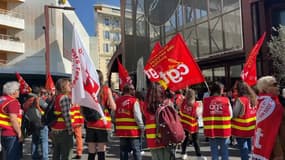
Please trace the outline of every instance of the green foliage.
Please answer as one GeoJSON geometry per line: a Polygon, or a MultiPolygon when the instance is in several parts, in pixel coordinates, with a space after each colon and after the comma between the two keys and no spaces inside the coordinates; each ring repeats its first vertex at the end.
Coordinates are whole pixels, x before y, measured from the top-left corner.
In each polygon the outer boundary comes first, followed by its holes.
{"type": "Polygon", "coordinates": [[[268,45],[272,60],[273,60],[273,65],[275,73],[276,78],[284,85],[285,81],[285,26],[281,25],[278,27],[273,27],[273,32],[277,32],[278,33],[277,36],[271,35],[271,39],[268,43],[268,45]]]}

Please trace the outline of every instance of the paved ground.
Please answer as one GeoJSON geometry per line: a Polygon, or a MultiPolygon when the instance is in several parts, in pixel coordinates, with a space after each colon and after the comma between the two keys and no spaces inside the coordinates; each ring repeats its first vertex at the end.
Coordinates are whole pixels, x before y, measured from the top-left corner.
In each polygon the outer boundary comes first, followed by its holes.
{"type": "MultiPolygon", "coordinates": [[[[112,138],[111,142],[108,145],[107,153],[106,158],[108,160],[118,160],[119,158],[119,140],[116,138],[112,138]]],[[[208,160],[210,160],[210,149],[208,143],[208,141],[207,143],[201,133],[200,137],[200,141],[201,149],[202,154],[208,158],[208,160]]],[[[31,160],[30,149],[30,143],[31,139],[29,137],[26,141],[25,145],[23,146],[24,152],[24,156],[23,160],[31,160]]],[[[239,153],[236,147],[237,146],[230,146],[229,148],[230,156],[229,160],[240,160],[239,155],[239,153]]],[[[195,156],[194,147],[190,145],[187,149],[188,156],[189,158],[187,159],[191,160],[196,159],[195,156]]],[[[145,160],[151,160],[151,156],[149,151],[145,150],[145,152],[142,159],[145,160]]],[[[82,157],[82,160],[86,160],[87,158],[88,153],[86,143],[84,146],[84,153],[82,157]]],[[[182,150],[178,149],[176,159],[181,159],[181,151],[182,150]]],[[[74,150],[75,152],[75,147],[74,150]]]]}

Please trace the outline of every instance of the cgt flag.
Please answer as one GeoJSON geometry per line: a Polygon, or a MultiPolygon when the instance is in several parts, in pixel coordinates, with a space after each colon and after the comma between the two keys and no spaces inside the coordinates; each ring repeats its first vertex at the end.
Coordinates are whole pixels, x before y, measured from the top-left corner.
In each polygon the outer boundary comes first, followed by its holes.
{"type": "Polygon", "coordinates": [[[257,82],[256,64],[256,60],[257,56],[265,38],[266,34],[266,32],[264,32],[262,36],[257,42],[250,52],[247,60],[241,73],[241,77],[243,81],[247,83],[248,85],[252,86],[256,84],[257,82]]]}
{"type": "Polygon", "coordinates": [[[45,85],[45,88],[49,91],[53,93],[55,93],[55,87],[52,77],[50,73],[48,73],[45,85]]]}
{"type": "Polygon", "coordinates": [[[16,76],[20,85],[20,94],[27,94],[32,92],[32,89],[31,88],[28,84],[19,73],[20,72],[16,72],[16,76]]]}
{"type": "Polygon", "coordinates": [[[162,83],[164,88],[168,88],[173,91],[175,91],[186,87],[190,85],[197,84],[205,81],[205,80],[201,72],[199,67],[192,56],[180,34],[175,35],[158,53],[153,56],[152,55],[148,61],[147,67],[149,64],[149,69],[145,69],[144,71],[149,79],[152,81],[153,79],[165,82],[162,83]]]}
{"type": "Polygon", "coordinates": [[[88,52],[84,46],[80,37],[74,25],[73,27],[72,46],[71,52],[72,50],[72,102],[73,104],[77,104],[93,109],[97,110],[102,116],[103,117],[105,117],[103,113],[102,109],[99,103],[98,102],[97,96],[99,92],[100,88],[100,84],[97,72],[95,66],[91,60],[88,52]]]}
{"type": "Polygon", "coordinates": [[[119,87],[121,91],[125,85],[128,84],[132,84],[132,80],[128,73],[128,72],[125,68],[120,62],[118,58],[117,60],[118,66],[119,78],[120,82],[119,80],[119,87]]]}

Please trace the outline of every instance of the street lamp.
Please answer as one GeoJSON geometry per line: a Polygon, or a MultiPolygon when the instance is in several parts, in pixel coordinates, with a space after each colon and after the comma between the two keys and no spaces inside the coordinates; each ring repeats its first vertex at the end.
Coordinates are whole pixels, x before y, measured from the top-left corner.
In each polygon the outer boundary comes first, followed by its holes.
{"type": "Polygon", "coordinates": [[[74,8],[72,7],[63,7],[59,6],[45,5],[44,8],[45,24],[44,31],[45,29],[45,45],[46,51],[45,55],[46,71],[46,78],[48,75],[49,72],[50,74],[50,54],[49,37],[49,8],[59,9],[68,10],[74,10],[74,8]]]}

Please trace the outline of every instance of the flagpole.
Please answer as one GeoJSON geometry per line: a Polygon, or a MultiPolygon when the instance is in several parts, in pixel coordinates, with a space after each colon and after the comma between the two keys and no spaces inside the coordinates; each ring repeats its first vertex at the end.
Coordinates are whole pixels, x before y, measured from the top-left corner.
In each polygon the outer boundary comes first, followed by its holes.
{"type": "Polygon", "coordinates": [[[210,90],[208,85],[206,81],[204,81],[204,83],[206,86],[209,93],[210,93],[210,90]]]}

